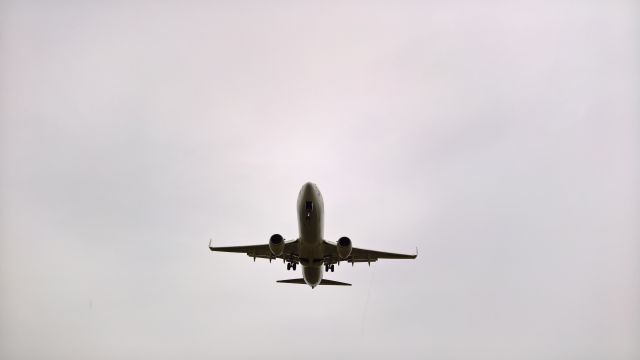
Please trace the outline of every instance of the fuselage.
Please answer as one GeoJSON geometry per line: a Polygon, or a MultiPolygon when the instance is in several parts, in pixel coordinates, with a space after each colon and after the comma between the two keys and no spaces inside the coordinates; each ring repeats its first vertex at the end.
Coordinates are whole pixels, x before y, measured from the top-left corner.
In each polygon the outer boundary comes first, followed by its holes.
{"type": "Polygon", "coordinates": [[[315,184],[308,182],[303,185],[300,191],[297,202],[297,207],[299,231],[299,260],[302,267],[302,271],[305,282],[313,288],[321,282],[323,275],[323,271],[322,267],[324,259],[323,243],[324,215],[324,206],[322,196],[315,184]]]}

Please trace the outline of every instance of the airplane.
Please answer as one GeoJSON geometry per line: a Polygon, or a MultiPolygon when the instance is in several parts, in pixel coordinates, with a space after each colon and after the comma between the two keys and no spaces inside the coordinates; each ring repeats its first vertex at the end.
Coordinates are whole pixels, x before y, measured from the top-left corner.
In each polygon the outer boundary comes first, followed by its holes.
{"type": "Polygon", "coordinates": [[[299,235],[298,239],[285,241],[282,235],[276,233],[270,237],[268,244],[263,244],[244,246],[214,247],[209,243],[210,251],[244,253],[251,257],[269,259],[270,263],[273,259],[280,259],[287,263],[287,270],[296,270],[298,264],[302,265],[303,278],[283,280],[278,280],[277,283],[308,284],[312,289],[319,285],[331,285],[352,286],[347,283],[324,279],[321,267],[324,265],[324,272],[334,272],[336,262],[339,266],[340,261],[345,261],[353,265],[357,262],[366,262],[370,265],[379,259],[415,259],[418,254],[410,255],[370,250],[353,247],[350,238],[344,236],[339,238],[337,243],[324,240],[323,232],[324,228],[324,205],[322,196],[315,183],[307,182],[302,187],[298,195],[297,204],[299,235]]]}

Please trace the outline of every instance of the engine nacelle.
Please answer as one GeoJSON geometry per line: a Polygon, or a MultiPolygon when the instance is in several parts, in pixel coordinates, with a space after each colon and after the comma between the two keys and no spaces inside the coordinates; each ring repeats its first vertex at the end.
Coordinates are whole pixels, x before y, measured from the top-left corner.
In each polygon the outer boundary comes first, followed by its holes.
{"type": "Polygon", "coordinates": [[[347,237],[342,237],[338,240],[337,245],[337,250],[338,256],[342,259],[346,259],[351,254],[352,248],[352,244],[351,240],[347,237]]]}
{"type": "Polygon", "coordinates": [[[283,252],[284,248],[284,238],[279,234],[275,234],[270,237],[269,244],[269,248],[272,253],[276,256],[280,256],[283,252]]]}

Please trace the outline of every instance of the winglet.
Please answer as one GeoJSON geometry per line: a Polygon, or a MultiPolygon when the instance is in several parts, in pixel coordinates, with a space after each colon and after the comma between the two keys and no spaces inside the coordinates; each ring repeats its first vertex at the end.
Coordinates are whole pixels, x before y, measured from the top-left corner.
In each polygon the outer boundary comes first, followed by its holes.
{"type": "Polygon", "coordinates": [[[418,254],[418,248],[416,245],[416,255],[415,255],[417,258],[418,254]]]}
{"type": "Polygon", "coordinates": [[[209,249],[213,248],[212,247],[212,240],[210,237],[209,245],[209,249]]]}

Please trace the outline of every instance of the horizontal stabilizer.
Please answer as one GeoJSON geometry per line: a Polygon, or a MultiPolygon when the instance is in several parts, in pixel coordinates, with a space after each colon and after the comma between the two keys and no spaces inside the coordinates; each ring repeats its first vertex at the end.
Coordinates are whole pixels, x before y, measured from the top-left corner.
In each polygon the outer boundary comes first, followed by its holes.
{"type": "Polygon", "coordinates": [[[303,278],[297,278],[299,279],[295,279],[279,280],[276,282],[280,283],[284,283],[301,284],[306,284],[303,278]]]}
{"type": "MultiPolygon", "coordinates": [[[[347,286],[351,286],[351,284],[331,280],[323,279],[322,279],[319,285],[336,285],[347,286]]],[[[295,279],[279,280],[276,282],[280,283],[303,284],[307,284],[306,283],[303,278],[297,278],[299,279],[295,279]]]]}
{"type": "Polygon", "coordinates": [[[336,285],[347,286],[351,286],[351,284],[347,283],[330,280],[324,279],[322,279],[320,284],[318,285],[336,285]]]}

